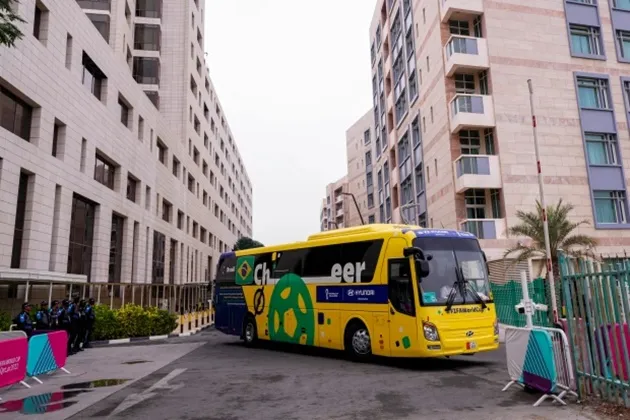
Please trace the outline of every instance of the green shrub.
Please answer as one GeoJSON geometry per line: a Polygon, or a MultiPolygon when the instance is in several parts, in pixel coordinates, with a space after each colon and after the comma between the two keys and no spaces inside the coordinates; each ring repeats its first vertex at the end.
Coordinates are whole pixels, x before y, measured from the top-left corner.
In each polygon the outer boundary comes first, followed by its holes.
{"type": "Polygon", "coordinates": [[[8,313],[0,311],[0,331],[8,331],[12,323],[12,317],[8,313]]]}
{"type": "Polygon", "coordinates": [[[97,305],[95,308],[96,319],[93,334],[93,340],[106,340],[123,338],[142,337],[153,335],[163,335],[171,333],[177,327],[177,316],[166,311],[153,307],[144,308],[133,304],[129,304],[118,310],[110,310],[108,306],[104,305],[97,305]]]}

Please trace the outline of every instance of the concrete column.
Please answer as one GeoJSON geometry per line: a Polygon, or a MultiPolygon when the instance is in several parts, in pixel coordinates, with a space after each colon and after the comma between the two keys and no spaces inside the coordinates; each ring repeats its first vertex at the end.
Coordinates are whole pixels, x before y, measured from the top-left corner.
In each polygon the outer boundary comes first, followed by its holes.
{"type": "Polygon", "coordinates": [[[100,282],[107,283],[108,279],[110,244],[111,240],[112,210],[108,205],[100,203],[96,208],[94,224],[94,232],[92,258],[91,282],[96,283],[100,282]]]}
{"type": "Polygon", "coordinates": [[[132,264],[134,255],[133,250],[134,228],[134,220],[132,219],[126,218],[124,223],[123,246],[121,260],[121,276],[120,283],[131,283],[132,279],[132,264]]]}
{"type": "Polygon", "coordinates": [[[20,167],[5,159],[0,159],[0,255],[0,267],[10,267],[15,224],[15,220],[19,183],[20,167]]]}
{"type": "Polygon", "coordinates": [[[164,256],[164,284],[168,284],[169,282],[170,264],[171,266],[170,257],[170,251],[171,245],[169,237],[165,237],[164,256]]]}
{"type": "Polygon", "coordinates": [[[22,262],[21,267],[28,269],[42,271],[47,271],[49,267],[52,234],[53,214],[50,209],[54,208],[55,194],[55,184],[47,179],[40,175],[31,175],[28,182],[26,210],[24,228],[24,234],[22,246],[22,262]]]}
{"type": "Polygon", "coordinates": [[[63,273],[67,272],[71,220],[73,195],[72,191],[68,188],[57,186],[55,189],[55,201],[52,228],[52,236],[51,241],[49,270],[63,273]]]}

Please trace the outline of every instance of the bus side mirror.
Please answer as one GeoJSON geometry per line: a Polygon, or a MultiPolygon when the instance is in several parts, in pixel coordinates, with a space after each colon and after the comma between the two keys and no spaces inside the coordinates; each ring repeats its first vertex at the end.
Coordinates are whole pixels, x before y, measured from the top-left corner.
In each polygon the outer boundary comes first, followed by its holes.
{"type": "Polygon", "coordinates": [[[416,263],[416,269],[417,273],[416,273],[419,279],[426,277],[430,274],[430,268],[429,263],[425,260],[417,260],[416,263]]]}

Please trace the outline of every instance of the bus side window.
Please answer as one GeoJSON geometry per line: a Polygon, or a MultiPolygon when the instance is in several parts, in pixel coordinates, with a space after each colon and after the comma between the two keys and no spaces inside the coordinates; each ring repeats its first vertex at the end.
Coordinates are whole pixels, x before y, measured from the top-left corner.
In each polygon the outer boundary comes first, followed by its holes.
{"type": "Polygon", "coordinates": [[[415,316],[415,306],[409,258],[402,259],[390,260],[388,270],[388,289],[389,299],[392,305],[397,312],[412,316],[415,316]]]}

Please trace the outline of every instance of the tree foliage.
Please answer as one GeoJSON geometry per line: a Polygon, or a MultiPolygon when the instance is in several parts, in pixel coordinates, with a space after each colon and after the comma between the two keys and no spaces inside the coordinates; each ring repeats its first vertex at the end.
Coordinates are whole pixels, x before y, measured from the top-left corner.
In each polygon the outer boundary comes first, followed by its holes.
{"type": "Polygon", "coordinates": [[[238,239],[233,249],[235,251],[250,249],[255,248],[264,247],[264,245],[260,242],[248,237],[240,237],[242,238],[238,239]]]}
{"type": "MultiPolygon", "coordinates": [[[[566,254],[577,257],[586,256],[594,256],[593,248],[597,246],[597,239],[583,234],[575,233],[575,230],[581,226],[590,225],[587,220],[573,222],[569,220],[569,215],[574,209],[573,205],[564,202],[560,199],[556,205],[547,206],[547,214],[549,231],[551,260],[554,267],[557,272],[558,250],[562,250],[566,254]]],[[[521,223],[512,227],[508,230],[511,235],[530,238],[529,244],[520,243],[505,252],[504,257],[514,256],[517,263],[532,258],[546,258],[543,219],[543,208],[537,200],[535,212],[518,211],[516,215],[521,223]]]]}
{"type": "Polygon", "coordinates": [[[22,39],[23,35],[17,24],[26,22],[14,11],[17,0],[0,0],[0,45],[4,45],[9,47],[13,47],[18,39],[22,39]]]}

